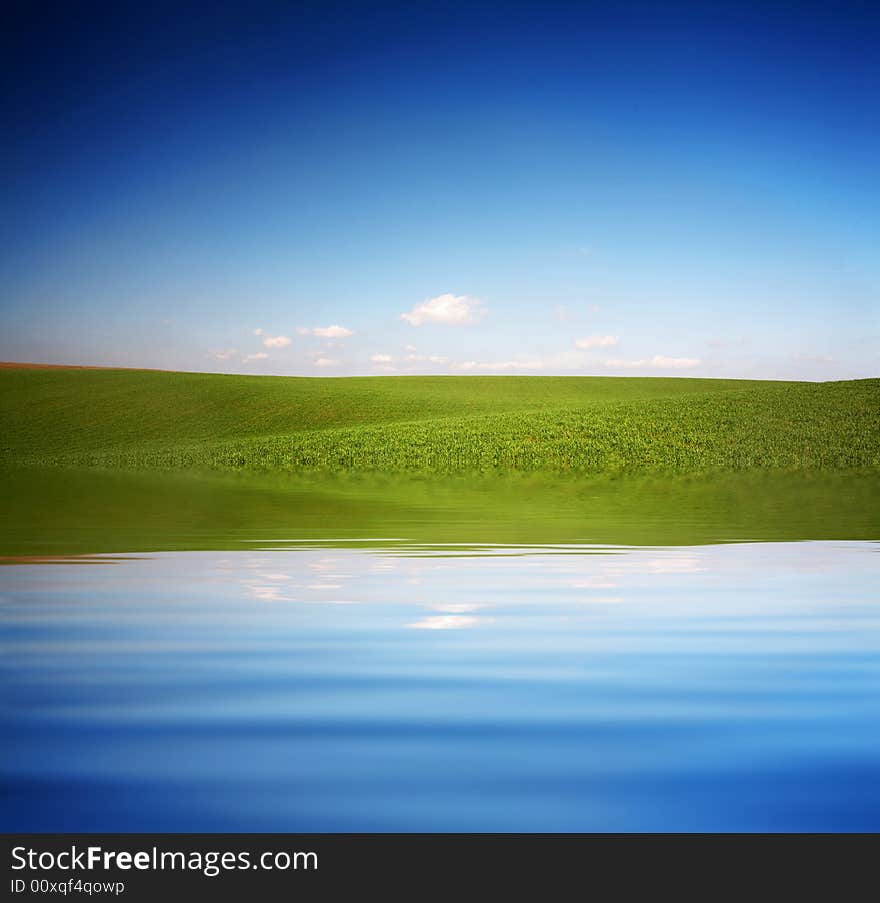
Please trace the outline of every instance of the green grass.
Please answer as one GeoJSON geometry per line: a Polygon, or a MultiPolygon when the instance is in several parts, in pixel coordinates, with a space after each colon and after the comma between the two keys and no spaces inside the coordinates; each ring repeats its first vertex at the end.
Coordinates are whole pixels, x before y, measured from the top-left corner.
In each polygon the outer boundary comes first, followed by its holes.
{"type": "Polygon", "coordinates": [[[695,473],[704,471],[765,469],[829,471],[880,469],[880,379],[821,384],[721,380],[564,377],[401,377],[330,379],[275,378],[134,371],[0,370],[0,455],[7,464],[94,466],[117,469],[230,469],[255,471],[423,473],[434,474],[537,472],[597,474],[695,473]]]}
{"type": "Polygon", "coordinates": [[[880,379],[821,384],[687,379],[495,377],[425,377],[334,379],[268,378],[136,371],[0,369],[0,556],[251,547],[253,540],[400,537],[421,542],[684,544],[746,539],[880,539],[880,379]]]}

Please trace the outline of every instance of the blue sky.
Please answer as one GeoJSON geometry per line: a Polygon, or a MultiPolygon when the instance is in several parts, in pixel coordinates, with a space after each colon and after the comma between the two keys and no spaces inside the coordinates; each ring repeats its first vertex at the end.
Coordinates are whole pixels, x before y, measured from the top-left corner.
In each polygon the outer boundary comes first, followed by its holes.
{"type": "Polygon", "coordinates": [[[880,374],[880,56],[880,14],[871,3],[546,3],[251,4],[79,6],[9,23],[3,39],[0,254],[0,360],[309,375],[393,373],[565,373],[837,379],[880,374]]]}

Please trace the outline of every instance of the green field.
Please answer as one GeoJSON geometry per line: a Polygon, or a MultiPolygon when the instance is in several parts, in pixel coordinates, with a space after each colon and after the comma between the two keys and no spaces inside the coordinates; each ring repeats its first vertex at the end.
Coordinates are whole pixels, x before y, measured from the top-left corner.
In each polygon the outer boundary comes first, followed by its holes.
{"type": "Polygon", "coordinates": [[[709,541],[721,538],[877,538],[880,462],[880,380],[816,383],[650,378],[548,377],[396,377],[325,379],[258,377],[123,370],[9,368],[0,369],[0,473],[6,502],[0,527],[0,551],[8,554],[222,546],[250,537],[269,538],[292,531],[302,537],[393,535],[450,541],[709,541]]]}
{"type": "Polygon", "coordinates": [[[821,384],[684,379],[560,377],[397,377],[334,379],[279,378],[114,370],[0,370],[0,453],[6,463],[178,469],[208,468],[284,471],[463,473],[558,472],[593,474],[763,469],[820,470],[880,469],[880,379],[821,384]]]}

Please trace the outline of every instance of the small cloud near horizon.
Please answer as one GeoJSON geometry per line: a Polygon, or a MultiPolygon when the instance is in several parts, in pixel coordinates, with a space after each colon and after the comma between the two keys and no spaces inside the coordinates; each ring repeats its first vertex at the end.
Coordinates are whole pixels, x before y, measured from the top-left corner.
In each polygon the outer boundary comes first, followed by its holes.
{"type": "Polygon", "coordinates": [[[487,314],[487,310],[479,299],[466,295],[455,296],[449,292],[426,300],[408,312],[400,314],[400,318],[416,327],[426,323],[452,326],[467,325],[474,323],[487,314]]]}
{"type": "Polygon", "coordinates": [[[254,335],[260,337],[264,346],[268,348],[282,348],[290,345],[292,341],[290,337],[282,335],[273,336],[267,333],[261,328],[254,329],[254,335]]]}
{"type": "Polygon", "coordinates": [[[533,359],[531,360],[512,360],[493,362],[488,362],[466,361],[450,365],[453,369],[460,370],[500,371],[523,370],[537,370],[544,369],[546,365],[543,361],[533,359]]]}
{"type": "Polygon", "coordinates": [[[228,349],[216,349],[209,352],[208,356],[220,361],[227,361],[239,354],[239,350],[230,348],[228,349]]]}
{"type": "Polygon", "coordinates": [[[410,353],[406,355],[405,360],[412,363],[423,362],[437,363],[439,364],[448,362],[448,357],[440,355],[430,355],[410,353]]]}
{"type": "Polygon", "coordinates": [[[297,327],[296,331],[298,335],[306,336],[311,335],[323,338],[343,339],[353,335],[355,331],[339,325],[336,324],[325,327],[316,327],[312,328],[306,327],[297,327]]]}
{"type": "Polygon", "coordinates": [[[218,349],[210,352],[208,356],[218,361],[227,362],[237,358],[243,363],[247,363],[251,361],[268,359],[269,355],[265,352],[260,352],[249,354],[241,354],[238,349],[229,349],[218,349]]]}
{"type": "Polygon", "coordinates": [[[314,327],[313,334],[318,337],[331,338],[347,338],[354,334],[352,330],[335,324],[325,327],[314,327]]]}
{"type": "Polygon", "coordinates": [[[700,359],[690,358],[673,358],[661,355],[656,355],[650,359],[630,360],[613,359],[605,361],[605,366],[609,367],[634,368],[679,369],[686,369],[696,367],[702,363],[700,359]]]}

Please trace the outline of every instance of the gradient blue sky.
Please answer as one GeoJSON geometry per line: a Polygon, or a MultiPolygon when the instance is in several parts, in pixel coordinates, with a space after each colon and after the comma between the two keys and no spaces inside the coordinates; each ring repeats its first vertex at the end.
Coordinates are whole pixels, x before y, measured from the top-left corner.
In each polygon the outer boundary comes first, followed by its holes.
{"type": "Polygon", "coordinates": [[[310,375],[489,372],[688,375],[836,379],[880,374],[880,9],[876,3],[385,3],[69,5],[5,24],[1,47],[3,140],[0,144],[0,360],[310,375]]]}

